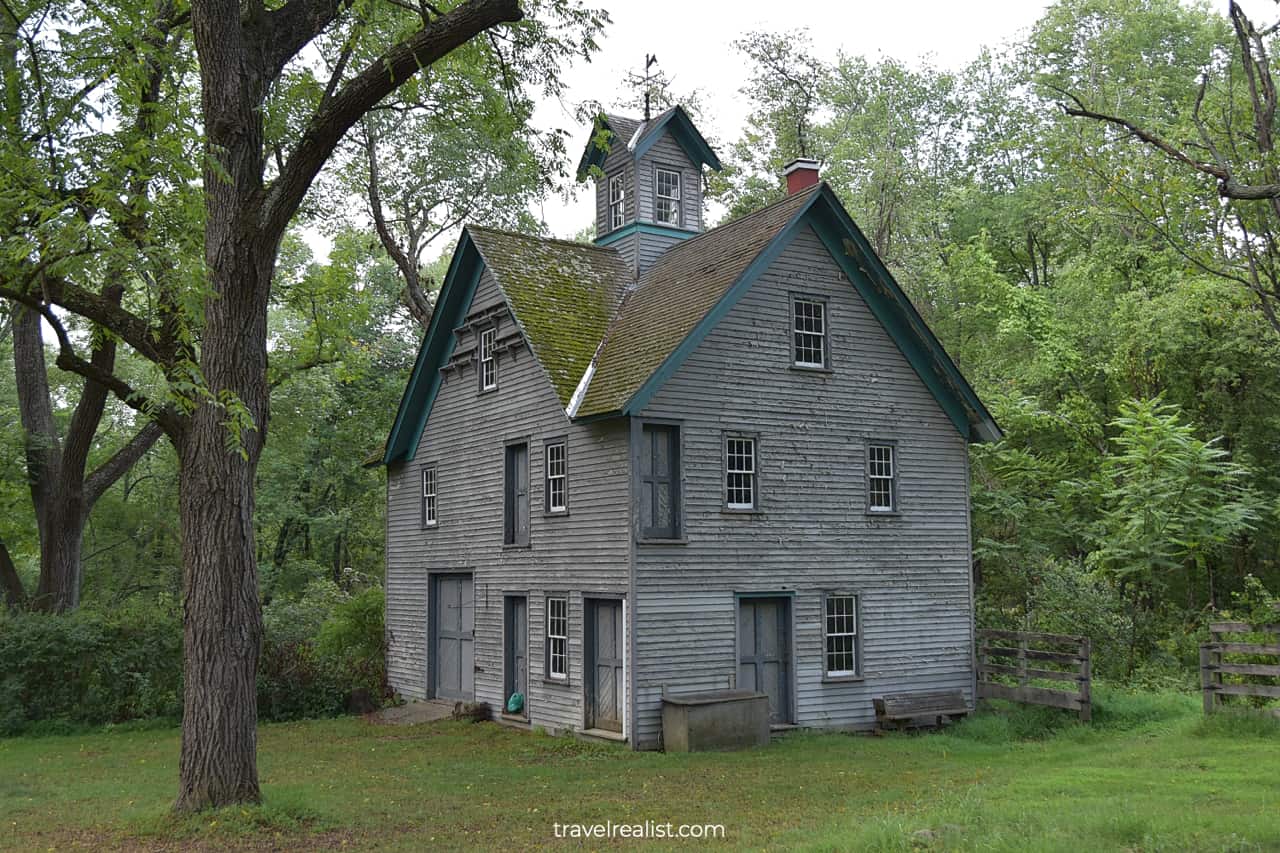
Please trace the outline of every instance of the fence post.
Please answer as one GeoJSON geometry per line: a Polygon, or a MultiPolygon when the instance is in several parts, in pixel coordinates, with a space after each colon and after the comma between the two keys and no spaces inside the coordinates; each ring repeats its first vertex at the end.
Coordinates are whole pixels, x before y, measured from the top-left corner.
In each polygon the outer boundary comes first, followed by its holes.
{"type": "Polygon", "coordinates": [[[1083,636],[1080,646],[1080,654],[1081,658],[1080,671],[1079,693],[1081,705],[1079,716],[1080,721],[1087,723],[1091,722],[1091,639],[1083,636]]]}
{"type": "Polygon", "coordinates": [[[1021,635],[1018,641],[1017,668],[1018,671],[1017,676],[1019,687],[1027,685],[1029,680],[1027,674],[1027,654],[1029,641],[1025,635],[1021,635]]]}
{"type": "Polygon", "coordinates": [[[1214,710],[1215,694],[1212,686],[1210,660],[1210,650],[1208,644],[1202,644],[1200,648],[1200,666],[1203,702],[1203,710],[1205,714],[1212,714],[1214,710]]]}

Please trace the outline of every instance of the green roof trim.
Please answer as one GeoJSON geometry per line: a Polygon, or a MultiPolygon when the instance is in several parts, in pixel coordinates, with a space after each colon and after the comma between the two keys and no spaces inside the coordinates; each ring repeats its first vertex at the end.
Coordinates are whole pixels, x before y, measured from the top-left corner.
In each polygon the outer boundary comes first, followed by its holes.
{"type": "Polygon", "coordinates": [[[661,236],[673,236],[686,239],[694,237],[703,232],[670,226],[633,222],[594,240],[595,244],[599,246],[607,246],[631,234],[640,233],[661,236]]]}
{"type": "Polygon", "coordinates": [[[664,113],[652,122],[652,126],[646,127],[641,138],[636,144],[634,155],[636,159],[641,158],[658,139],[664,129],[669,131],[677,142],[696,165],[706,165],[718,172],[724,168],[706,140],[697,129],[683,108],[677,105],[664,113]]]}
{"type": "Polygon", "coordinates": [[[383,465],[412,460],[441,382],[439,367],[447,361],[453,351],[455,340],[452,330],[460,324],[467,307],[471,302],[483,268],[483,262],[469,234],[464,230],[453,255],[430,322],[386,444],[382,459],[383,465]]]}

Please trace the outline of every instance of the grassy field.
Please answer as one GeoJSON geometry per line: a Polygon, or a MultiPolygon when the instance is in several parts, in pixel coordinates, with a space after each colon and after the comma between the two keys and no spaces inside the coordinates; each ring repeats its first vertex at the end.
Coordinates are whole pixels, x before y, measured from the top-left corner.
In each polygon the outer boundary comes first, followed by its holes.
{"type": "MultiPolygon", "coordinates": [[[[8,849],[524,849],[575,843],[555,838],[554,823],[723,823],[728,847],[845,850],[1280,851],[1280,729],[1273,721],[1222,714],[1206,724],[1191,697],[1132,695],[1103,691],[1092,728],[1047,711],[996,709],[980,714],[945,733],[880,737],[792,734],[759,751],[691,755],[635,754],[617,748],[513,731],[491,724],[443,722],[402,728],[374,726],[355,718],[263,726],[259,739],[265,805],[177,820],[166,811],[175,792],[178,737],[173,729],[107,732],[0,740],[0,847],[8,849]]],[[[636,842],[585,842],[592,849],[636,842]]]]}

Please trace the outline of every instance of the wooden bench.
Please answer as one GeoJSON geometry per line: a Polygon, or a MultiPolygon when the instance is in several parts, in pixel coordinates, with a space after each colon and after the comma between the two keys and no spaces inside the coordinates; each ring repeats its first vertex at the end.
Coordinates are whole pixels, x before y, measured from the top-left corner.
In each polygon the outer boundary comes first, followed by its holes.
{"type": "Polygon", "coordinates": [[[966,715],[969,711],[961,690],[943,691],[888,695],[873,699],[878,725],[883,729],[886,723],[891,723],[898,729],[917,719],[933,718],[936,725],[941,726],[952,718],[966,715]]]}

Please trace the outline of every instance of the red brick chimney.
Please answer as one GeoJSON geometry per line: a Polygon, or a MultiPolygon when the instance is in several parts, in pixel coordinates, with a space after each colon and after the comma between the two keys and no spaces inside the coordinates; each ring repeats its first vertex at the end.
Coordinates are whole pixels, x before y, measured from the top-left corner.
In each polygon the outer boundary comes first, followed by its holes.
{"type": "Polygon", "coordinates": [[[813,186],[819,182],[819,162],[815,160],[806,158],[797,158],[785,165],[783,171],[787,184],[788,194],[793,194],[813,186]]]}

